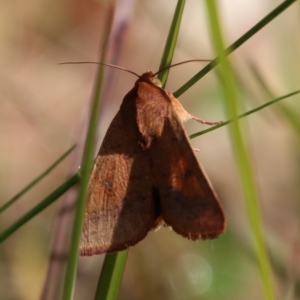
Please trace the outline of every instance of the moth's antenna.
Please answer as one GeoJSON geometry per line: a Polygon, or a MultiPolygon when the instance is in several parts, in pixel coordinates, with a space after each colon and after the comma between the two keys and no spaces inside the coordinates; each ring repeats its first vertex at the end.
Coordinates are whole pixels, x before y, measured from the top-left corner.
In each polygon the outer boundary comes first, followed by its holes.
{"type": "Polygon", "coordinates": [[[172,67],[187,63],[192,62],[210,62],[213,60],[203,59],[192,59],[194,60],[189,60],[173,64],[173,65],[168,66],[161,69],[155,73],[154,72],[153,77],[160,73],[161,72],[172,67]]]}
{"type": "Polygon", "coordinates": [[[107,63],[93,62],[62,62],[64,63],[59,63],[59,65],[68,64],[95,64],[102,65],[118,69],[125,71],[134,75],[138,77],[139,78],[141,77],[136,73],[132,71],[125,68],[123,68],[119,66],[107,63]]]}

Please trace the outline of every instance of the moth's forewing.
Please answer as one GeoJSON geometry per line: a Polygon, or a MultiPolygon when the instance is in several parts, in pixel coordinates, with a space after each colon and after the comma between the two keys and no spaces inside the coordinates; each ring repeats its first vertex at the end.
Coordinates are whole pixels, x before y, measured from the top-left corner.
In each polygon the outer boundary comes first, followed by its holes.
{"type": "Polygon", "coordinates": [[[195,240],[199,238],[205,239],[217,237],[224,231],[225,221],[223,212],[216,195],[211,185],[202,168],[197,160],[191,147],[183,125],[172,106],[172,102],[167,93],[163,90],[148,83],[142,83],[144,92],[146,87],[153,90],[149,97],[142,92],[138,92],[137,104],[137,117],[139,121],[138,125],[148,147],[151,159],[151,167],[154,184],[158,190],[160,201],[160,208],[162,216],[166,224],[172,227],[174,231],[185,237],[195,240]],[[150,130],[142,130],[157,113],[158,107],[160,112],[158,119],[151,123],[150,130]],[[139,105],[138,103],[145,103],[145,105],[139,105]]]}
{"type": "Polygon", "coordinates": [[[158,189],[160,194],[161,212],[165,223],[171,226],[175,232],[194,240],[199,239],[214,238],[220,235],[224,230],[224,225],[225,221],[223,212],[216,195],[208,179],[205,175],[203,170],[200,166],[189,143],[188,139],[180,121],[177,116],[173,114],[165,121],[164,130],[160,138],[152,146],[150,150],[155,181],[158,183],[158,189]],[[160,164],[162,160],[165,164],[160,164]]]}
{"type": "Polygon", "coordinates": [[[98,155],[91,175],[86,206],[80,250],[80,255],[89,255],[107,253],[122,250],[142,240],[153,226],[156,218],[153,198],[149,154],[138,144],[139,136],[135,118],[135,104],[136,90],[134,89],[126,95],[119,111],[113,120],[108,130],[104,139],[98,155]]]}

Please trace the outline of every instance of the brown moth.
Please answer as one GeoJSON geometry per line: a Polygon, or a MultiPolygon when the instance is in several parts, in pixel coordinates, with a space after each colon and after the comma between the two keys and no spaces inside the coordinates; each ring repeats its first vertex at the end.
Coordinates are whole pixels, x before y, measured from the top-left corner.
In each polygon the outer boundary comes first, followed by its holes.
{"type": "Polygon", "coordinates": [[[80,249],[80,255],[90,255],[108,253],[123,250],[141,241],[149,231],[162,223],[170,227],[176,232],[184,237],[194,240],[217,238],[225,229],[225,218],[217,196],[196,157],[190,143],[182,122],[189,119],[193,119],[206,124],[213,124],[217,122],[207,122],[190,115],[173,95],[155,84],[154,73],[146,72],[137,79],[134,87],[124,98],[120,108],[109,127],[99,151],[90,179],[80,249]]]}

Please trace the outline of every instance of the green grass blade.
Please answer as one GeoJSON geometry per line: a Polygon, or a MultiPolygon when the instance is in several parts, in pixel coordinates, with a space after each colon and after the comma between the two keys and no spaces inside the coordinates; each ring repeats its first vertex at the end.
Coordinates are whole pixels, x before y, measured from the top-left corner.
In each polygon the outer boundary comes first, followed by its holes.
{"type": "Polygon", "coordinates": [[[47,169],[40,175],[30,183],[13,197],[8,201],[1,207],[0,208],[0,213],[2,213],[15,202],[28,191],[41,180],[48,174],[65,158],[73,151],[76,146],[74,145],[68,150],[57,160],[47,169]]]}
{"type": "Polygon", "coordinates": [[[240,119],[250,115],[279,101],[290,97],[300,93],[300,91],[295,91],[277,98],[266,103],[249,111],[239,115],[234,119],[231,119],[223,122],[219,124],[199,132],[193,134],[189,136],[190,138],[191,139],[192,139],[199,136],[222,127],[231,123],[236,119],[240,119]]]}
{"type": "Polygon", "coordinates": [[[271,300],[275,299],[273,281],[270,264],[266,250],[262,222],[259,207],[258,199],[255,186],[254,176],[249,156],[247,152],[246,145],[239,124],[236,119],[238,108],[238,101],[237,90],[229,62],[226,59],[226,53],[223,51],[224,47],[223,38],[221,33],[219,21],[215,0],[206,0],[208,10],[211,32],[214,48],[218,56],[221,63],[220,70],[222,78],[224,98],[226,106],[226,112],[229,117],[234,117],[235,120],[228,126],[234,153],[239,171],[248,217],[253,236],[258,261],[265,299],[271,300]]]}
{"type": "MultiPolygon", "coordinates": [[[[300,139],[300,119],[297,112],[294,109],[290,108],[283,104],[282,104],[278,106],[278,107],[280,111],[284,116],[298,138],[299,141],[300,139]]],[[[250,65],[250,69],[251,69],[257,81],[267,96],[272,97],[274,94],[271,90],[266,81],[263,77],[253,65],[250,65]]]]}
{"type": "Polygon", "coordinates": [[[113,300],[117,299],[118,293],[121,283],[126,261],[128,250],[119,252],[106,255],[101,274],[99,280],[95,296],[95,300],[113,300]]]}
{"type": "MultiPolygon", "coordinates": [[[[294,2],[297,0],[286,0],[272,11],[236,41],[224,51],[223,55],[227,56],[244,43],[266,25],[274,19],[294,2]]],[[[175,92],[173,93],[175,97],[179,97],[181,95],[216,66],[218,65],[220,61],[219,57],[217,57],[194,76],[175,92]]]]}
{"type": "MultiPolygon", "coordinates": [[[[100,100],[104,71],[104,65],[99,65],[99,66],[92,107],[89,125],[85,145],[81,170],[82,178],[79,189],[77,205],[74,221],[73,229],[71,238],[70,251],[68,259],[63,295],[63,300],[71,300],[73,297],[75,282],[80,240],[83,222],[84,210],[88,184],[93,162],[94,147],[96,136],[98,120],[98,114],[100,107],[100,100]]],[[[105,36],[101,56],[101,62],[104,62],[107,50],[112,21],[112,13],[109,13],[107,25],[105,29],[105,36]]]]}
{"type": "Polygon", "coordinates": [[[80,177],[79,174],[75,174],[50,194],[37,205],[28,212],[22,217],[9,227],[0,234],[0,243],[4,241],[6,239],[13,233],[30,220],[54,202],[70,188],[79,182],[80,177]]]}
{"type": "MultiPolygon", "coordinates": [[[[177,40],[179,30],[185,3],[185,0],[178,0],[176,8],[174,14],[173,18],[168,35],[165,46],[160,65],[159,70],[164,68],[170,65],[171,64],[177,40]]],[[[169,69],[167,69],[158,74],[158,79],[162,82],[162,86],[164,87],[166,83],[169,72],[169,69]]]]}

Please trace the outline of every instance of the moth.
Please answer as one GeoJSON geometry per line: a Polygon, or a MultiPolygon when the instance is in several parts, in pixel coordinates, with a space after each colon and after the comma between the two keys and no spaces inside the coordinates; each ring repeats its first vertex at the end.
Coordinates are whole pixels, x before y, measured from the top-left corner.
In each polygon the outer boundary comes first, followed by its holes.
{"type": "Polygon", "coordinates": [[[95,162],[90,179],[81,240],[80,255],[91,255],[109,253],[126,249],[144,239],[149,231],[163,224],[169,226],[177,233],[191,240],[217,238],[225,229],[225,217],[216,193],[194,153],[183,125],[183,121],[193,119],[201,123],[212,124],[217,122],[207,122],[189,114],[172,94],[157,85],[152,72],[146,72],[137,79],[133,88],[125,96],[118,112],[111,123],[104,138],[95,162]]]}

